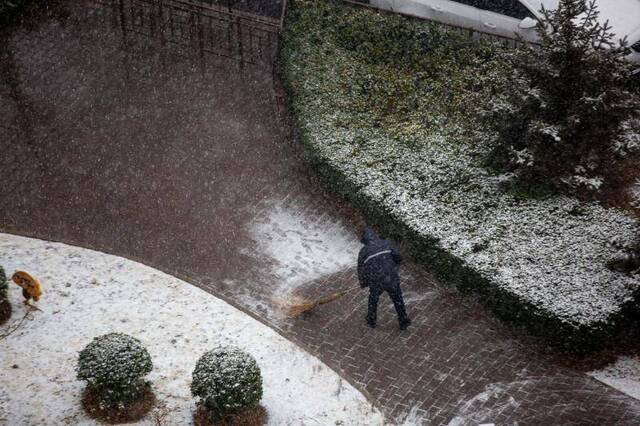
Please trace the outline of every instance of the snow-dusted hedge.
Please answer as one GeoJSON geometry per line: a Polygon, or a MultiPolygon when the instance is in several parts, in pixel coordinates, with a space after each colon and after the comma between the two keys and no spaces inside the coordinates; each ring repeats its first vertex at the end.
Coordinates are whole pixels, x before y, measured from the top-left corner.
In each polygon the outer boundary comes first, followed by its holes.
{"type": "Polygon", "coordinates": [[[138,339],[121,333],[110,333],[96,338],[80,352],[77,367],[77,379],[87,381],[89,387],[100,395],[105,405],[115,405],[127,403],[135,399],[148,384],[142,379],[153,369],[150,355],[138,339]]]}
{"type": "Polygon", "coordinates": [[[8,282],[4,268],[0,265],[0,299],[5,299],[7,298],[8,286],[8,282]]]}
{"type": "Polygon", "coordinates": [[[249,354],[236,347],[229,346],[217,348],[206,353],[199,359],[193,372],[193,379],[191,387],[191,391],[194,397],[199,398],[199,403],[203,405],[214,420],[222,419],[243,409],[256,406],[262,397],[263,392],[261,371],[254,358],[249,354]]]}
{"type": "MultiPolygon", "coordinates": [[[[587,350],[609,338],[636,303],[639,283],[637,277],[615,272],[605,266],[617,251],[607,243],[615,237],[630,242],[638,232],[638,223],[623,213],[564,196],[542,195],[535,197],[510,184],[509,176],[492,174],[480,164],[481,148],[472,143],[474,133],[483,130],[473,122],[472,105],[488,94],[489,86],[482,78],[484,68],[492,65],[492,52],[499,48],[482,43],[470,44],[434,28],[431,24],[410,22],[436,42],[424,47],[420,66],[373,63],[362,58],[356,45],[352,51],[342,43],[336,28],[347,19],[358,21],[358,32],[371,21],[371,32],[380,35],[386,18],[394,25],[399,17],[322,2],[297,0],[291,5],[280,59],[292,109],[310,158],[326,185],[348,198],[389,233],[408,242],[416,256],[425,262],[443,281],[483,295],[487,303],[504,318],[518,321],[549,341],[570,350],[587,350]]],[[[367,50],[383,49],[390,41],[383,38],[373,39],[367,50]]]]}

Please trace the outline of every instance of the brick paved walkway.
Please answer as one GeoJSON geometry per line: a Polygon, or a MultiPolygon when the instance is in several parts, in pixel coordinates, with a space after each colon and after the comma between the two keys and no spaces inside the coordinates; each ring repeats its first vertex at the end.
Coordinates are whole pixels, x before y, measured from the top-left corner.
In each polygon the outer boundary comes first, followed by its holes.
{"type": "Polygon", "coordinates": [[[246,309],[325,361],[368,394],[393,422],[408,417],[418,424],[634,424],[640,423],[640,403],[574,370],[563,367],[497,321],[477,302],[433,280],[426,269],[409,262],[403,268],[403,285],[413,326],[405,333],[398,332],[390,303],[382,299],[377,330],[365,327],[366,294],[358,291],[305,317],[293,320],[282,317],[278,302],[296,295],[312,297],[357,284],[353,265],[358,248],[356,233],[363,223],[357,214],[318,188],[297,146],[275,117],[269,78],[225,67],[204,72],[184,55],[160,54],[142,42],[134,43],[125,51],[119,34],[76,25],[71,18],[64,26],[50,21],[33,30],[16,32],[2,50],[0,92],[0,168],[3,172],[0,190],[0,230],[80,245],[137,259],[188,280],[246,309]]]}

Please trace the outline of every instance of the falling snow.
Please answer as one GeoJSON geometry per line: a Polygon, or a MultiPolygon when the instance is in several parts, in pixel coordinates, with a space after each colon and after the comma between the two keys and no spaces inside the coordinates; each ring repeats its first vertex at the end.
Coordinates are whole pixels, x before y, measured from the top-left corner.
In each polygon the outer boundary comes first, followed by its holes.
{"type": "MultiPolygon", "coordinates": [[[[267,408],[270,425],[325,424],[382,424],[382,415],[365,400],[364,396],[318,360],[300,349],[263,324],[205,292],[175,278],[135,262],[85,249],[4,234],[0,234],[0,260],[8,271],[26,269],[41,280],[45,291],[39,303],[43,312],[34,312],[21,328],[0,343],[0,419],[6,419],[11,424],[94,424],[82,413],[79,400],[84,384],[77,380],[74,369],[79,351],[96,336],[111,332],[122,332],[140,339],[151,355],[155,367],[148,377],[159,400],[170,412],[165,424],[184,424],[189,422],[195,403],[189,392],[191,374],[198,358],[207,351],[219,345],[236,345],[249,353],[258,361],[264,380],[264,395],[261,403],[267,408]]],[[[9,295],[14,308],[12,320],[0,328],[3,333],[24,315],[19,289],[13,285],[9,295]]],[[[152,424],[157,408],[143,424],[152,424]]]]}

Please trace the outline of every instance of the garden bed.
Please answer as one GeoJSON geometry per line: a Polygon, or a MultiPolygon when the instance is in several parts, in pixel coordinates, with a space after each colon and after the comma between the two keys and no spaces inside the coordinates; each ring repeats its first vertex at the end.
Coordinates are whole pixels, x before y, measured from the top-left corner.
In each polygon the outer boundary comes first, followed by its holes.
{"type": "Polygon", "coordinates": [[[403,239],[417,256],[444,282],[481,294],[491,308],[502,317],[524,325],[531,331],[565,350],[578,351],[593,349],[614,336],[626,317],[636,310],[639,283],[638,277],[611,271],[606,265],[616,252],[608,243],[615,237],[628,241],[638,234],[638,222],[620,211],[564,196],[534,192],[509,184],[509,176],[499,175],[482,165],[484,130],[475,120],[474,106],[491,95],[488,69],[505,66],[494,58],[499,46],[468,40],[433,24],[360,8],[326,2],[298,0],[290,4],[281,55],[282,75],[305,147],[319,175],[330,188],[348,198],[388,234],[403,239]]]}
{"type": "Polygon", "coordinates": [[[152,268],[118,257],[86,249],[0,233],[0,261],[8,271],[27,270],[40,280],[44,290],[36,311],[23,305],[21,289],[13,283],[8,291],[15,310],[13,319],[0,328],[0,424],[70,424],[97,425],[103,422],[91,418],[113,421],[125,419],[112,417],[116,413],[98,407],[94,397],[77,378],[78,353],[96,337],[108,333],[119,332],[134,336],[149,350],[154,370],[145,378],[150,381],[152,393],[145,393],[139,404],[131,404],[129,409],[143,411],[155,401],[154,409],[137,424],[187,425],[200,418],[190,388],[194,366],[202,354],[218,346],[236,346],[250,353],[256,360],[262,372],[264,391],[261,403],[266,411],[267,425],[306,424],[360,424],[383,425],[383,415],[369,403],[361,393],[321,362],[255,319],[196,287],[152,268]]]}

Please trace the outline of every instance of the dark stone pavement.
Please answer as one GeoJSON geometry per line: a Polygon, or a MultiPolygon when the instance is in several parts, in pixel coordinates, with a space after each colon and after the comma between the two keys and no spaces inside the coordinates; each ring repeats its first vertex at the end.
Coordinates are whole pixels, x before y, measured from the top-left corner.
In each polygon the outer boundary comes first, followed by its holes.
{"type": "Polygon", "coordinates": [[[407,332],[398,331],[393,307],[385,295],[381,299],[377,329],[365,326],[366,293],[357,291],[300,319],[283,318],[278,302],[295,296],[314,297],[356,284],[357,233],[364,221],[346,205],[320,189],[304,160],[301,149],[276,114],[270,75],[211,60],[206,69],[186,51],[158,51],[152,41],[123,37],[119,32],[73,15],[63,23],[50,19],[33,29],[16,31],[0,42],[0,231],[76,244],[135,259],[185,279],[253,314],[323,360],[362,390],[396,423],[406,419],[414,424],[629,425],[640,424],[640,403],[561,363],[493,318],[480,303],[435,281],[425,268],[407,261],[402,270],[403,288],[413,324],[407,332]]]}

